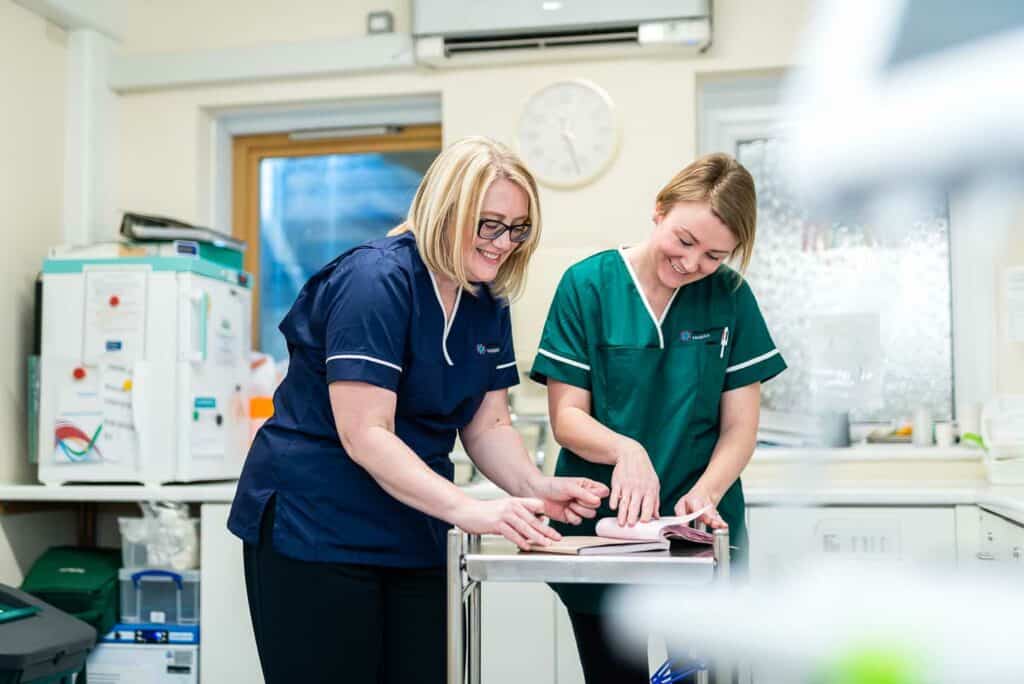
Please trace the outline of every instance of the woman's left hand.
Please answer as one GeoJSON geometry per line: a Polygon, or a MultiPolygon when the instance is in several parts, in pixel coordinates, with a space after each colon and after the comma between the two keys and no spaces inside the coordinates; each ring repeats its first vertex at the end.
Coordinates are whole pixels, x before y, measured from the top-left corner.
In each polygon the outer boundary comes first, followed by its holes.
{"type": "Polygon", "coordinates": [[[580,524],[584,518],[594,518],[602,499],[608,496],[609,490],[607,486],[587,478],[577,477],[555,477],[543,476],[532,484],[530,495],[543,501],[545,515],[552,519],[576,525],[580,524]]]}
{"type": "Polygon", "coordinates": [[[713,529],[728,528],[727,524],[717,511],[717,505],[710,495],[698,487],[694,487],[677,502],[674,508],[675,515],[684,516],[700,510],[710,505],[709,509],[697,519],[704,523],[713,529]]]}

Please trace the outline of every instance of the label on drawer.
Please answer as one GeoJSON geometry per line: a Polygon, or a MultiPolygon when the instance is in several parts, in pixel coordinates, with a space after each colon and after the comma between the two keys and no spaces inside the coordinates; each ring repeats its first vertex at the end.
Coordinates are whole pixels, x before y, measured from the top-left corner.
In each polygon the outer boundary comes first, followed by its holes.
{"type": "Polygon", "coordinates": [[[853,557],[868,559],[898,559],[901,552],[901,539],[899,522],[895,520],[881,520],[863,521],[833,518],[820,521],[815,528],[814,536],[818,552],[830,556],[853,557]]]}
{"type": "Polygon", "coordinates": [[[166,623],[166,616],[165,612],[161,611],[151,611],[149,614],[149,623],[162,624],[166,623]]]}

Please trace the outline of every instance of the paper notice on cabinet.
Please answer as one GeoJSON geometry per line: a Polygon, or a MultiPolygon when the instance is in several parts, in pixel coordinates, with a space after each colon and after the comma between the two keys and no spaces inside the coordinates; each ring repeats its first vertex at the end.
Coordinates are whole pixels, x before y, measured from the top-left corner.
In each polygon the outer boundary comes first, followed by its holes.
{"type": "Polygon", "coordinates": [[[115,270],[89,271],[85,272],[85,316],[83,360],[89,365],[113,361],[129,364],[138,358],[143,358],[145,339],[145,307],[148,270],[126,268],[115,270]]]}
{"type": "Polygon", "coordinates": [[[1006,269],[1006,294],[1008,326],[1008,334],[1011,342],[1024,342],[1024,267],[1006,269]]]}
{"type": "Polygon", "coordinates": [[[103,433],[100,441],[104,461],[123,462],[133,459],[137,450],[137,437],[132,408],[133,378],[131,370],[123,366],[111,364],[102,366],[100,370],[100,398],[103,414],[103,433]]]}
{"type": "Polygon", "coordinates": [[[103,460],[100,440],[103,429],[103,409],[97,381],[91,381],[87,378],[64,387],[59,390],[57,414],[54,424],[53,441],[54,439],[53,460],[57,464],[97,463],[103,460]]]}

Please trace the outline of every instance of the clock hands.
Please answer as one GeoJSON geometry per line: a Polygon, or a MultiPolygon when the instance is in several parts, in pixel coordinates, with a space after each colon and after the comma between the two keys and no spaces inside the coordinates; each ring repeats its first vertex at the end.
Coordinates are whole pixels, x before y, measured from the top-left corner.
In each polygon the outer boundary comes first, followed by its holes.
{"type": "Polygon", "coordinates": [[[578,175],[582,173],[582,171],[576,153],[574,142],[575,138],[569,129],[567,119],[563,117],[561,119],[560,135],[567,145],[571,159],[578,175]]]}

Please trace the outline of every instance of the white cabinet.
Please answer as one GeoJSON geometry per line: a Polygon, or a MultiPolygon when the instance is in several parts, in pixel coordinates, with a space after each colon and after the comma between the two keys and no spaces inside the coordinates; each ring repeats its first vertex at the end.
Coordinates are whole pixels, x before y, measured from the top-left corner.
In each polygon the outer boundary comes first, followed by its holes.
{"type": "Polygon", "coordinates": [[[961,566],[975,570],[984,570],[987,566],[1004,570],[1009,565],[1024,567],[1024,526],[1010,518],[984,508],[972,506],[958,507],[958,555],[961,566]]]}
{"type": "Polygon", "coordinates": [[[261,684],[263,680],[251,624],[245,586],[242,553],[242,542],[228,531],[227,522],[230,504],[214,504],[206,503],[201,505],[201,529],[200,671],[200,684],[221,684],[225,682],[243,682],[247,684],[261,684]]]}
{"type": "Polygon", "coordinates": [[[753,507],[749,508],[750,570],[752,578],[768,578],[793,569],[806,559],[823,558],[881,563],[920,563],[953,567],[957,559],[956,534],[956,518],[953,506],[941,507],[753,507]]]}
{"type": "Polygon", "coordinates": [[[481,677],[486,684],[554,684],[555,656],[555,634],[554,615],[556,598],[548,586],[542,583],[519,583],[487,582],[482,584],[481,640],[481,677]]]}
{"type": "Polygon", "coordinates": [[[981,526],[981,541],[980,558],[991,558],[996,561],[1002,561],[1016,563],[1024,563],[1024,526],[1007,518],[982,508],[978,508],[981,526]]]}
{"type": "MultiPolygon", "coordinates": [[[[954,507],[826,507],[748,507],[748,522],[750,541],[750,572],[752,581],[770,581],[797,568],[804,563],[817,560],[838,560],[861,563],[906,565],[911,564],[953,568],[957,561],[957,516],[954,507]]],[[[788,679],[779,677],[771,667],[756,662],[747,664],[742,681],[752,681],[756,684],[788,684],[788,679]]]]}

